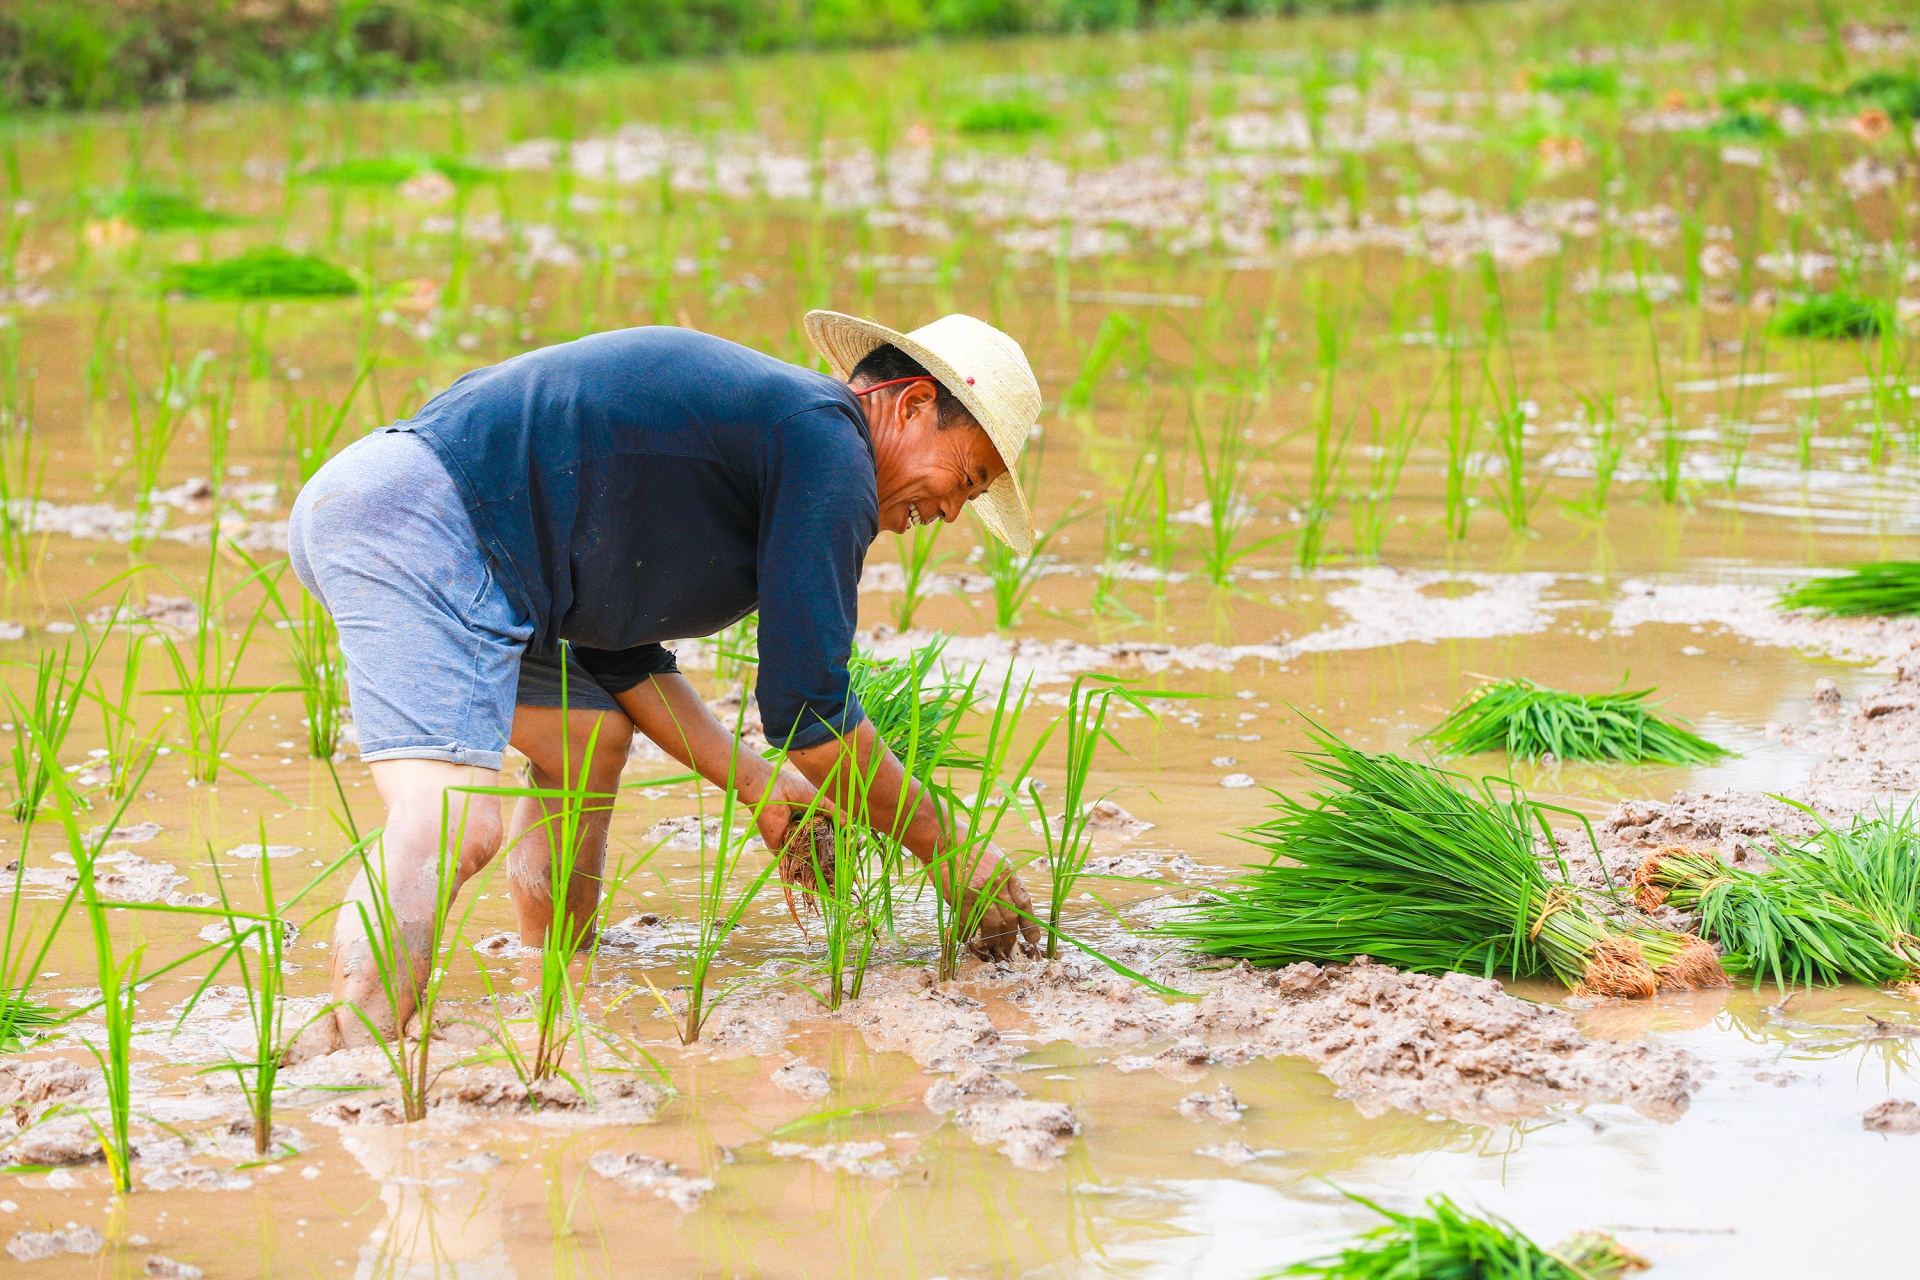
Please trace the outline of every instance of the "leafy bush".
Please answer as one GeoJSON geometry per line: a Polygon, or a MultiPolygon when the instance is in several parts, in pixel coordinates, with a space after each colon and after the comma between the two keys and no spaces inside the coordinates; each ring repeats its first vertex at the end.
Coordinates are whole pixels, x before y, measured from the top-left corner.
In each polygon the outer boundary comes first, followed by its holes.
{"type": "Polygon", "coordinates": [[[1023,134],[1047,130],[1053,127],[1055,120],[1050,114],[1029,104],[1017,101],[986,101],[973,104],[961,112],[955,123],[961,132],[975,134],[1023,134]]]}
{"type": "Polygon", "coordinates": [[[1892,327],[1892,316],[1884,301],[1842,292],[1812,295],[1789,304],[1778,312],[1772,322],[1772,331],[1783,336],[1819,339],[1856,339],[1877,337],[1892,327]]]}
{"type": "Polygon", "coordinates": [[[343,269],[315,256],[294,254],[277,246],[265,246],[225,260],[201,263],[172,264],[166,269],[162,286],[168,291],[209,299],[247,299],[340,296],[359,292],[359,282],[343,269]]]}

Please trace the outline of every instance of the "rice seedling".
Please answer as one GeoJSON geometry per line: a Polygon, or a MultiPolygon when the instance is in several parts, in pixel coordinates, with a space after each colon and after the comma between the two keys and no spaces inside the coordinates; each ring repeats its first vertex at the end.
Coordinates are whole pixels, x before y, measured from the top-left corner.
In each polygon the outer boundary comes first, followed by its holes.
{"type": "Polygon", "coordinates": [[[1611,66],[1597,65],[1564,65],[1548,68],[1530,76],[1535,91],[1565,95],[1612,95],[1619,91],[1618,73],[1611,66]]]}
{"type": "Polygon", "coordinates": [[[1542,1248],[1507,1220],[1465,1210],[1441,1194],[1427,1200],[1424,1213],[1402,1214],[1350,1193],[1349,1197],[1380,1215],[1385,1221],[1339,1252],[1293,1265],[1272,1275],[1276,1277],[1313,1277],[1319,1280],[1594,1280],[1612,1280],[1648,1268],[1650,1264],[1605,1233],[1579,1233],[1552,1250],[1542,1248]]]}
{"type": "Polygon", "coordinates": [[[952,558],[950,553],[934,554],[943,524],[917,525],[906,535],[893,535],[903,578],[903,589],[900,599],[893,604],[892,611],[896,626],[903,631],[910,630],[917,612],[930,596],[928,587],[940,565],[952,558]]]}
{"type": "MultiPolygon", "coordinates": [[[[1280,534],[1245,543],[1241,537],[1256,513],[1248,494],[1251,486],[1246,448],[1246,410],[1242,404],[1229,405],[1212,448],[1207,445],[1196,418],[1190,425],[1193,454],[1199,467],[1205,506],[1201,558],[1208,579],[1216,586],[1229,585],[1234,567],[1245,557],[1278,541],[1280,534]]],[[[1329,452],[1324,438],[1318,438],[1312,493],[1332,493],[1345,438],[1329,452]]],[[[1303,548],[1315,529],[1324,528],[1326,514],[1309,498],[1309,513],[1302,529],[1303,548]]]]}
{"type": "Polygon", "coordinates": [[[725,681],[736,679],[756,665],[758,661],[758,613],[751,613],[716,634],[713,641],[715,679],[725,681]]]}
{"type": "Polygon", "coordinates": [[[1390,438],[1382,440],[1381,418],[1377,410],[1369,410],[1371,424],[1364,488],[1349,496],[1355,558],[1364,563],[1377,561],[1383,548],[1392,515],[1392,503],[1410,454],[1419,436],[1439,385],[1436,379],[1416,413],[1412,398],[1403,396],[1390,438]]]}
{"type": "Polygon", "coordinates": [[[162,290],[194,298],[239,300],[282,298],[322,298],[361,293],[361,283],[347,271],[315,255],[295,254],[276,246],[262,246],[231,258],[207,262],[169,264],[162,273],[162,290]]]}
{"type": "Polygon", "coordinates": [[[6,693],[18,713],[13,716],[14,740],[10,754],[13,796],[12,813],[16,822],[28,825],[52,793],[61,771],[60,756],[84,699],[86,686],[101,652],[89,633],[82,633],[80,653],[76,656],[72,640],[63,644],[57,653],[50,648],[41,650],[33,661],[32,701],[19,698],[10,688],[6,693]]]}
{"type": "Polygon", "coordinates": [[[257,785],[266,786],[229,762],[231,742],[263,698],[276,693],[300,691],[296,685],[250,685],[241,683],[242,668],[269,609],[278,601],[277,580],[287,567],[284,561],[266,567],[224,538],[217,523],[210,531],[207,561],[194,602],[190,634],[181,639],[165,629],[158,633],[177,686],[147,691],[147,696],[180,698],[183,706],[181,725],[195,783],[216,784],[224,766],[257,785]],[[245,622],[232,634],[224,629],[227,610],[257,583],[266,585],[265,598],[248,612],[245,622]],[[219,590],[220,551],[224,544],[249,570],[228,590],[219,590]]]}
{"type": "Polygon", "coordinates": [[[1647,703],[1653,689],[1596,694],[1579,694],[1544,687],[1522,677],[1485,683],[1468,694],[1441,722],[1419,740],[1430,742],[1445,755],[1456,756],[1501,750],[1514,759],[1555,762],[1575,760],[1680,765],[1707,763],[1733,754],[1657,713],[1657,704],[1647,703]]]}
{"type": "MultiPolygon", "coordinates": [[[[312,892],[331,881],[335,871],[357,856],[357,850],[349,850],[282,903],[274,888],[271,856],[259,857],[262,905],[256,913],[235,908],[219,858],[207,847],[227,936],[222,964],[209,973],[182,1008],[182,1022],[229,961],[240,979],[251,1033],[250,1054],[210,1069],[232,1072],[248,1105],[256,1157],[266,1160],[272,1151],[272,1114],[280,1067],[293,1043],[314,1023],[336,1016],[333,1006],[325,1006],[296,1024],[288,1016],[289,947],[300,930],[288,916],[312,892]]],[[[260,831],[260,848],[268,847],[264,821],[260,831]]]]}
{"type": "Polygon", "coordinates": [[[962,955],[997,899],[1001,876],[1017,870],[1003,862],[1000,869],[988,871],[998,833],[1008,814],[1017,811],[1019,780],[1029,777],[1047,738],[1044,733],[1014,767],[1009,768],[1018,730],[1031,702],[1031,681],[1015,689],[1011,669],[1002,681],[981,740],[981,747],[969,765],[973,778],[969,795],[955,788],[949,803],[938,790],[931,793],[944,837],[938,854],[926,864],[929,881],[935,886],[935,914],[938,937],[938,975],[943,982],[958,975],[962,955]]]}
{"type": "MultiPolygon", "coordinates": [[[[815,965],[820,981],[818,986],[791,978],[828,1010],[837,1010],[845,999],[858,999],[877,937],[880,914],[868,900],[872,886],[890,875],[888,850],[899,848],[898,836],[911,815],[903,805],[896,815],[901,829],[869,835],[851,821],[835,821],[818,801],[794,819],[778,859],[778,872],[790,912],[804,932],[810,932],[792,893],[798,888],[807,913],[819,919],[822,949],[815,965]]],[[[841,813],[865,815],[883,757],[874,752],[864,768],[857,763],[858,750],[845,750],[841,766],[822,789],[821,797],[832,796],[841,813]]],[[[851,739],[842,739],[843,747],[854,747],[851,739]]]]}
{"type": "Polygon", "coordinates": [[[371,1011],[351,1003],[342,1006],[366,1031],[397,1080],[405,1121],[424,1120],[433,1074],[430,1055],[436,1007],[448,967],[445,958],[451,936],[448,927],[458,882],[457,859],[468,813],[463,799],[457,819],[452,814],[454,795],[443,795],[438,852],[431,870],[432,909],[423,929],[402,918],[394,902],[394,893],[377,830],[349,851],[358,869],[340,910],[333,947],[363,946],[377,977],[378,997],[385,1006],[371,1011]],[[417,1019],[417,1031],[410,1037],[407,1025],[417,1019]]]}
{"type": "MultiPolygon", "coordinates": [[[[79,816],[86,804],[71,786],[66,772],[56,764],[49,777],[48,801],[76,875],[78,896],[93,952],[99,999],[70,1015],[74,1019],[98,1009],[103,1021],[100,1035],[84,1040],[100,1071],[106,1099],[106,1122],[89,1117],[100,1140],[111,1184],[121,1195],[131,1191],[132,1046],[140,987],[207,954],[211,947],[197,948],[152,969],[143,971],[144,943],[122,954],[115,941],[109,914],[124,911],[205,915],[205,909],[157,903],[107,904],[100,891],[100,861],[112,832],[124,817],[127,801],[123,798],[91,833],[83,831],[79,816]]],[[[16,722],[36,727],[35,750],[48,761],[57,761],[57,743],[36,733],[38,726],[21,698],[9,688],[4,693],[16,722]]],[[[150,738],[144,745],[135,774],[135,787],[152,763],[158,744],[150,738]]]]}
{"type": "Polygon", "coordinates": [[[1811,295],[1793,301],[1780,308],[1771,322],[1771,332],[1786,337],[1828,340],[1863,339],[1878,337],[1894,328],[1891,312],[1885,301],[1844,292],[1811,295]]]}
{"type": "Polygon", "coordinates": [[[1090,606],[1095,615],[1117,616],[1138,621],[1138,617],[1119,600],[1119,585],[1124,577],[1131,552],[1136,550],[1135,540],[1150,511],[1157,507],[1164,517],[1166,505],[1166,473],[1156,435],[1149,448],[1138,455],[1119,499],[1104,504],[1102,527],[1102,557],[1095,571],[1095,581],[1090,606]]]}
{"type": "Polygon", "coordinates": [[[1061,918],[1093,851],[1092,817],[1095,800],[1086,794],[1094,761],[1102,742],[1120,749],[1106,723],[1115,697],[1145,712],[1141,697],[1110,677],[1080,676],[1071,685],[1065,714],[1043,734],[1043,742],[1056,726],[1063,726],[1064,774],[1058,817],[1048,815],[1037,781],[1027,781],[1028,796],[1036,814],[1044,846],[1042,855],[1049,875],[1049,899],[1047,903],[1045,957],[1055,959],[1061,935],[1061,918]]]}
{"type": "MultiPolygon", "coordinates": [[[[1336,436],[1334,403],[1336,376],[1353,327],[1354,308],[1347,304],[1329,304],[1324,288],[1315,291],[1314,308],[1316,339],[1316,395],[1312,420],[1313,446],[1305,499],[1300,505],[1300,536],[1296,560],[1303,569],[1316,568],[1321,558],[1325,532],[1332,515],[1337,485],[1359,413],[1358,404],[1336,436]]],[[[1204,449],[1198,451],[1211,505],[1215,484],[1204,449]]],[[[1228,437],[1238,436],[1231,414],[1222,436],[1222,455],[1226,453],[1228,437]]],[[[1224,576],[1213,576],[1217,585],[1224,576]]],[[[1215,565],[1209,560],[1210,576],[1215,565]]],[[[1209,516],[1217,509],[1209,505],[1209,516]]]]}
{"type": "Polygon", "coordinates": [[[1022,556],[986,531],[975,518],[981,563],[991,583],[995,609],[995,625],[1003,630],[1019,625],[1025,607],[1051,560],[1045,551],[1065,529],[1083,516],[1083,512],[1070,507],[1061,517],[1035,536],[1030,555],[1022,556]]]}
{"type": "Polygon", "coordinates": [[[305,180],[336,186],[380,188],[397,186],[423,174],[437,174],[458,185],[486,181],[496,176],[492,170],[453,157],[394,155],[347,160],[316,168],[300,176],[305,180]]]}
{"type": "Polygon", "coordinates": [[[1277,815],[1251,831],[1250,838],[1271,856],[1229,890],[1195,904],[1163,931],[1211,954],[1243,957],[1262,964],[1344,961],[1361,954],[1406,969],[1554,977],[1574,990],[1605,995],[1648,998],[1661,984],[1685,989],[1726,984],[1711,947],[1698,938],[1676,935],[1642,920],[1617,926],[1573,886],[1547,876],[1535,839],[1550,840],[1545,806],[1395,755],[1365,753],[1316,728],[1309,731],[1319,749],[1299,756],[1309,770],[1335,785],[1302,801],[1282,796],[1273,807],[1277,815]]]}
{"type": "MultiPolygon", "coordinates": [[[[657,1002],[665,1010],[683,1044],[695,1044],[716,1007],[742,985],[738,981],[711,992],[709,985],[722,945],[777,868],[778,859],[768,860],[757,873],[741,877],[751,835],[761,811],[773,801],[774,791],[770,787],[751,805],[741,803],[734,784],[741,776],[739,739],[742,720],[735,720],[735,747],[723,782],[716,830],[709,836],[703,799],[702,805],[695,905],[698,925],[681,961],[683,1004],[679,1009],[647,980],[657,1002]]],[[[739,716],[744,717],[746,701],[743,691],[739,716]]]]}
{"type": "Polygon", "coordinates": [[[1095,337],[1082,360],[1077,376],[1061,399],[1062,416],[1085,412],[1092,407],[1094,391],[1114,360],[1129,342],[1141,340],[1141,326],[1129,316],[1119,312],[1110,312],[1103,320],[1095,337]]]}
{"type": "Polygon", "coordinates": [[[1852,81],[1845,90],[1845,97],[1852,103],[1880,107],[1892,120],[1911,125],[1920,115],[1920,77],[1910,72],[1880,69],[1868,73],[1852,81]]]}
{"type": "Polygon", "coordinates": [[[199,398],[201,380],[213,354],[202,351],[184,371],[170,358],[154,397],[151,418],[142,412],[142,398],[136,385],[130,357],[124,367],[129,414],[130,462],[133,484],[133,521],[128,549],[135,556],[146,550],[157,530],[152,503],[160,474],[187,419],[182,412],[199,398]]]}
{"type": "Polygon", "coordinates": [[[850,685],[877,734],[901,762],[913,762],[909,772],[926,782],[936,770],[952,766],[967,767],[971,759],[958,751],[960,720],[978,701],[979,671],[961,679],[942,662],[948,638],[942,636],[898,659],[877,659],[858,651],[849,660],[850,685]]]}
{"type": "Polygon", "coordinates": [[[12,879],[4,936],[0,936],[0,1054],[20,1052],[39,1036],[62,1024],[68,1016],[33,997],[32,987],[36,975],[44,971],[46,960],[81,890],[77,880],[44,921],[29,921],[23,914],[27,900],[24,894],[27,858],[27,839],[23,832],[19,851],[10,864],[12,879]],[[42,925],[40,939],[35,943],[35,923],[42,925]]]}
{"type": "Polygon", "coordinates": [[[1839,617],[1906,616],[1920,614],[1920,562],[1888,561],[1857,565],[1837,575],[1809,580],[1783,592],[1778,603],[1780,608],[1812,610],[1839,617]]]}
{"type": "Polygon", "coordinates": [[[1700,915],[1702,933],[1720,943],[1726,968],[1758,983],[1770,979],[1778,985],[1828,985],[1849,980],[1881,986],[1914,980],[1920,967],[1920,836],[1913,807],[1857,815],[1846,829],[1837,828],[1804,806],[1796,805],[1819,822],[1819,833],[1804,841],[1774,836],[1764,872],[1730,866],[1712,849],[1675,845],[1655,852],[1638,867],[1633,882],[1642,907],[1666,905],[1700,915]]]}

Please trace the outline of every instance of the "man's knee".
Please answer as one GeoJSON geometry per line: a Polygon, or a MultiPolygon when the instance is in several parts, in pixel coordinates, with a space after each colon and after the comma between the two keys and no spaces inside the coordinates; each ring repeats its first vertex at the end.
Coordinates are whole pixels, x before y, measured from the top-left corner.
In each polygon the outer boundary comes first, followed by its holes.
{"type": "Polygon", "coordinates": [[[391,817],[383,838],[385,862],[390,879],[409,870],[422,877],[437,877],[442,867],[453,866],[457,884],[484,868],[497,852],[503,833],[497,804],[483,803],[479,797],[462,806],[451,806],[444,812],[412,812],[391,817]]]}

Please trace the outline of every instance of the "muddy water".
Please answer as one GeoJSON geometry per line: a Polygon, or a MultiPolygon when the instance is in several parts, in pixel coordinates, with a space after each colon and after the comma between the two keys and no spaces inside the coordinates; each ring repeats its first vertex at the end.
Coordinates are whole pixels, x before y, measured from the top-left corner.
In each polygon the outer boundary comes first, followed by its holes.
{"type": "MultiPolygon", "coordinates": [[[[1628,247],[1565,225],[1579,199],[1609,197],[1595,171],[1537,172],[1506,136],[1567,106],[1503,92],[1515,69],[1504,56],[1476,98],[1443,63],[1486,40],[1445,12],[1396,24],[1261,24],[1143,39],[993,43],[925,60],[901,53],[711,65],[387,103],[226,106],[51,124],[17,134],[26,180],[1,334],[38,376],[1,382],[46,449],[44,541],[0,594],[7,660],[64,643],[55,627],[118,596],[131,511],[125,367],[151,404],[167,352],[242,365],[230,439],[241,544],[271,564],[296,478],[288,425],[330,412],[376,354],[345,435],[386,422],[472,365],[618,323],[691,322],[791,358],[806,305],[918,320],[952,308],[991,316],[1026,344],[1056,405],[1110,315],[1141,326],[1085,408],[1042,421],[1039,522],[1080,510],[1018,627],[999,630],[980,584],[929,600],[916,620],[991,681],[1035,679],[1034,732],[1081,670],[1197,697],[1119,723],[1094,784],[1150,828],[1099,837],[1103,871],[1070,906],[1068,929],[1144,968],[1165,959],[1127,933],[1253,856],[1237,837],[1278,789],[1296,791],[1307,717],[1368,747],[1405,749],[1481,676],[1518,674],[1577,689],[1658,686],[1670,709],[1740,755],[1705,769],[1516,767],[1517,782],[1584,815],[1684,791],[1795,791],[1824,759],[1824,739],[1773,730],[1814,720],[1813,682],[1831,678],[1848,699],[1879,682],[1920,631],[1784,617],[1770,598],[1807,566],[1903,553],[1920,507],[1902,421],[1882,455],[1854,347],[1764,345],[1748,299],[1656,312],[1659,370],[1628,302],[1573,288],[1557,329],[1526,328],[1513,349],[1538,497],[1524,533],[1484,504],[1499,473],[1483,450],[1468,535],[1449,542],[1438,410],[1394,495],[1380,566],[1354,564],[1342,510],[1317,573],[1294,565],[1318,383],[1309,286],[1368,292],[1332,397],[1342,415],[1423,393],[1436,373],[1425,273],[1495,251],[1515,317],[1548,306],[1542,228],[1567,235],[1563,282],[1626,260],[1628,247]],[[1192,412],[1211,433],[1260,360],[1265,331],[1277,354],[1249,417],[1250,543],[1227,588],[1203,581],[1193,457],[1180,455],[1172,581],[1130,580],[1123,615],[1090,611],[1103,508],[1192,412]],[[153,298],[159,267],[276,240],[371,270],[368,300],[233,306],[153,298]],[[1305,53],[1372,39],[1425,43],[1338,102],[1389,106],[1336,120],[1344,184],[1373,221],[1344,229],[1312,203],[1330,160],[1285,143],[1305,53]],[[87,202],[136,169],[254,220],[211,232],[116,239],[87,202]],[[472,192],[327,188],[294,172],[317,161],[398,152],[466,154],[505,168],[472,192]],[[1031,142],[961,137],[941,124],[956,104],[1006,89],[1011,68],[1069,120],[1031,142]],[[1611,387],[1638,405],[1609,514],[1579,515],[1594,475],[1578,394],[1611,387]],[[1677,503],[1653,485],[1661,443],[1643,415],[1667,385],[1685,429],[1677,503]],[[1191,227],[1219,220],[1232,251],[1195,248],[1191,227]],[[1192,136],[1168,134],[1171,102],[1195,104],[1192,136]],[[929,190],[929,143],[950,162],[948,190],[929,190]]],[[[447,1105],[422,1125],[337,1124],[342,1110],[388,1092],[378,1061],[349,1055],[296,1068],[279,1115],[295,1153],[258,1166],[229,1129],[237,1104],[210,1064],[237,1016],[227,991],[175,1026],[204,962],[141,993],[138,1193],[113,1201],[99,1164],[0,1174],[0,1233],[99,1230],[106,1250],[31,1262],[46,1275],[138,1275],[157,1254],[221,1276],[1250,1276],[1325,1248],[1370,1220],[1341,1190],[1405,1208],[1438,1191],[1509,1216],[1540,1239],[1609,1226],[1672,1277],[1904,1274],[1913,1137],[1864,1131],[1861,1113],[1891,1097],[1916,1098],[1912,1003],[1873,992],[1718,992],[1586,1007],[1542,986],[1518,994],[1571,1010],[1567,1028],[1481,1001],[1575,1061],[1685,1062],[1685,1105],[1638,1109],[1592,1090],[1499,1116],[1417,1088],[1410,1111],[1361,1086],[1414,1070],[1440,1024],[1412,1021],[1361,1070],[1319,1041],[1270,1056],[1231,1027],[1183,1050],[1163,1006],[1133,1008],[1136,1036],[1061,1038],[1013,989],[1031,965],[925,995],[926,912],[909,903],[864,1004],[830,1020],[776,970],[818,952],[770,894],[729,939],[715,984],[753,978],[697,1051],[679,1047],[645,990],[676,985],[698,851],[666,844],[615,898],[609,918],[633,922],[590,974],[589,1007],[643,1073],[594,1054],[603,1083],[640,1080],[620,1122],[447,1105]],[[988,1094],[936,1112],[928,1090],[966,1077],[988,1094]]],[[[158,830],[113,846],[126,884],[210,894],[210,854],[269,843],[277,885],[296,885],[342,848],[331,777],[303,756],[298,697],[270,695],[249,715],[219,786],[191,786],[177,754],[159,759],[123,820],[158,830]]],[[[1842,197],[1841,167],[1873,160],[1835,130],[1779,144],[1776,172],[1723,156],[1711,189],[1684,200],[1660,184],[1691,164],[1636,120],[1623,160],[1644,178],[1609,211],[1610,227],[1675,271],[1677,207],[1741,228],[1788,202],[1831,242],[1899,235],[1897,193],[1842,197]]],[[[167,536],[142,558],[136,594],[191,595],[206,567],[204,477],[211,413],[202,405],[161,470],[167,536]]],[[[629,791],[614,824],[615,847],[637,860],[714,797],[681,785],[629,791]]],[[[493,945],[456,958],[446,1012],[481,1017],[478,964],[506,994],[528,990],[527,963],[493,945]]],[[[94,957],[69,928],[36,981],[54,1002],[86,999],[94,957]]],[[[200,919],[121,914],[116,937],[169,958],[197,945],[200,919]]],[[[1635,75],[1686,93],[1714,58],[1680,46],[1626,51],[1635,75]]],[[[325,924],[298,938],[288,982],[304,998],[325,990],[325,924]]],[[[498,879],[478,883],[468,939],[498,941],[514,924],[498,879]]],[[[1786,33],[1743,50],[1754,74],[1797,74],[1811,46],[1786,33]]],[[[860,599],[866,644],[887,652],[896,597],[878,573],[860,599]]],[[[277,684],[288,668],[269,630],[236,679],[277,684]]],[[[349,757],[340,777],[359,823],[379,820],[366,770],[349,757]]],[[[1113,1025],[1103,973],[1089,971],[1077,1025],[1113,1025]]],[[[975,572],[967,528],[942,535],[948,574],[975,572]]],[[[258,900],[258,863],[222,857],[240,903],[258,900]]],[[[464,1061],[472,1038],[454,1026],[435,1061],[464,1061]]],[[[75,760],[100,740],[89,708],[75,731],[75,760]]],[[[59,876],[44,827],[28,866],[59,876]]],[[[177,703],[143,695],[143,726],[177,703]]],[[[1173,968],[1170,985],[1227,981],[1173,968]]],[[[637,758],[634,783],[672,771],[637,758]]],[[[445,1086],[485,1092],[463,1067],[445,1086]]],[[[167,683],[154,646],[146,686],[167,683]]]]}

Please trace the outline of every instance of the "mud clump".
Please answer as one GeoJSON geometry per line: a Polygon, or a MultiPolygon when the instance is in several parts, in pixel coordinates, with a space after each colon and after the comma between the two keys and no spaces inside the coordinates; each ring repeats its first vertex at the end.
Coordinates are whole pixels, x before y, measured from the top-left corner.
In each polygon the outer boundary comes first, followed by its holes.
{"type": "Polygon", "coordinates": [[[1888,1099],[1869,1109],[1862,1117],[1862,1126],[1866,1131],[1909,1136],[1920,1133],[1920,1105],[1910,1100],[1888,1099]]]}
{"type": "Polygon", "coordinates": [[[204,1272],[200,1267],[159,1255],[151,1255],[147,1260],[144,1267],[143,1274],[155,1280],[203,1280],[204,1272]]]}
{"type": "Polygon", "coordinates": [[[775,1087],[807,1099],[816,1100],[824,1097],[830,1092],[831,1084],[830,1077],[825,1070],[811,1065],[802,1057],[773,1070],[771,1079],[775,1087]]]}
{"type": "Polygon", "coordinates": [[[977,1101],[1025,1097],[1024,1091],[1003,1077],[978,1067],[962,1071],[952,1078],[936,1081],[924,1094],[924,1103],[931,1112],[944,1115],[977,1101]]]}
{"type": "Polygon", "coordinates": [[[900,1177],[901,1169],[895,1161],[882,1158],[889,1154],[887,1143],[880,1141],[856,1141],[818,1146],[781,1142],[769,1144],[769,1153],[780,1158],[795,1158],[808,1161],[829,1172],[841,1172],[887,1181],[900,1177]]]}
{"type": "Polygon", "coordinates": [[[869,994],[842,1009],[840,1018],[860,1031],[869,1048],[879,1052],[904,1052],[930,1072],[958,1071],[968,1066],[1006,1066],[1019,1056],[1019,1051],[1004,1042],[981,1001],[936,986],[918,990],[908,985],[877,983],[869,978],[869,994]]]}
{"type": "Polygon", "coordinates": [[[141,1182],[151,1190],[160,1191],[183,1189],[207,1191],[237,1191],[251,1189],[254,1184],[252,1178],[242,1173],[188,1164],[154,1170],[143,1175],[141,1182]]]}
{"type": "Polygon", "coordinates": [[[1233,1168],[1259,1159],[1261,1154],[1245,1143],[1237,1140],[1197,1149],[1195,1153],[1220,1161],[1233,1168]]]}
{"type": "Polygon", "coordinates": [[[104,1237],[96,1228],[80,1227],[48,1232],[22,1231],[12,1236],[6,1247],[6,1252],[20,1262],[37,1261],[65,1254],[89,1256],[100,1253],[107,1245],[104,1237]]]}
{"type": "Polygon", "coordinates": [[[987,1098],[963,1104],[953,1115],[953,1123],[977,1144],[994,1146],[1020,1168],[1043,1171],[1065,1153],[1068,1142],[1081,1131],[1079,1120],[1069,1105],[1021,1098],[987,1098]]]}
{"type": "Polygon", "coordinates": [[[1181,1099],[1174,1107],[1179,1114],[1190,1120],[1203,1120],[1226,1124],[1239,1123],[1244,1107],[1228,1084],[1223,1083],[1212,1093],[1196,1092],[1181,1099]]]}
{"type": "Polygon", "coordinates": [[[664,1160],[638,1153],[619,1154],[602,1151],[589,1159],[588,1166],[593,1172],[633,1190],[650,1192],[657,1198],[667,1199],[683,1213],[696,1210],[703,1196],[715,1189],[712,1179],[686,1177],[680,1174],[677,1166],[664,1160]]]}
{"type": "Polygon", "coordinates": [[[1589,1041],[1568,1012],[1511,997],[1494,981],[1461,974],[1423,975],[1370,964],[1319,966],[1303,963],[1265,972],[1244,964],[1217,977],[1195,973],[1168,976],[1205,994],[1198,1003],[1171,1004],[1134,985],[1102,981],[1079,963],[1057,962],[1009,987],[1008,994],[1033,1018],[1041,1039],[1065,1039],[1086,1047],[1172,1039],[1181,1058],[1192,1062],[1198,1042],[1219,1058],[1298,1056],[1313,1062],[1369,1118],[1395,1108],[1471,1122],[1497,1122],[1541,1116],[1557,1106],[1621,1101],[1653,1119],[1677,1119],[1699,1082],[1700,1069],[1691,1054],[1660,1044],[1589,1041]]]}

